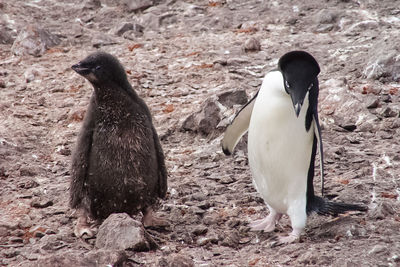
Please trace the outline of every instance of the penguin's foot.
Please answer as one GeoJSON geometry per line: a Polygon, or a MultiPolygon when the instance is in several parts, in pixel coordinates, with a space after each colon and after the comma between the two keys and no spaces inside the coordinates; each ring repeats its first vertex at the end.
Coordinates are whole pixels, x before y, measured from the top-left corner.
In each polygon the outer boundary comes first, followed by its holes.
{"type": "Polygon", "coordinates": [[[263,219],[256,220],[249,224],[249,226],[251,229],[251,231],[259,231],[270,232],[274,231],[276,224],[277,221],[281,218],[281,214],[273,213],[271,211],[270,215],[269,215],[263,219]]]}
{"type": "Polygon", "coordinates": [[[299,230],[295,229],[287,236],[279,236],[278,238],[278,242],[281,244],[287,244],[292,243],[299,240],[300,238],[300,234],[302,230],[299,230]]]}
{"type": "Polygon", "coordinates": [[[263,219],[256,220],[249,224],[249,226],[251,229],[251,231],[257,231],[272,232],[275,228],[275,220],[270,220],[272,219],[268,217],[270,216],[268,216],[263,219]]]}
{"type": "Polygon", "coordinates": [[[92,229],[92,223],[91,225],[88,221],[88,218],[84,215],[78,217],[77,223],[74,229],[74,233],[76,237],[86,239],[90,238],[94,236],[94,233],[92,229]]]}
{"type": "Polygon", "coordinates": [[[142,223],[145,228],[153,227],[154,228],[164,228],[168,226],[169,224],[167,220],[156,216],[152,208],[147,208],[143,213],[142,223]]]}

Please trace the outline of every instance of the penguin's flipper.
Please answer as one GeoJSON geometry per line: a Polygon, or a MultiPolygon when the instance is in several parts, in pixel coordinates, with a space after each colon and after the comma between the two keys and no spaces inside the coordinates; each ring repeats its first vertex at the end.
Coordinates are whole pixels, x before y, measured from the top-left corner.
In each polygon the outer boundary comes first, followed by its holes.
{"type": "Polygon", "coordinates": [[[231,155],[235,147],[239,141],[242,136],[247,132],[249,125],[252,112],[254,106],[255,100],[258,94],[258,92],[236,115],[232,122],[226,129],[222,142],[222,149],[225,155],[231,155]]]}
{"type": "Polygon", "coordinates": [[[314,132],[317,139],[319,151],[320,164],[321,182],[321,191],[322,197],[324,194],[324,164],[323,147],[321,134],[321,130],[318,118],[318,115],[314,113],[313,115],[314,125],[314,132]]]}
{"type": "Polygon", "coordinates": [[[78,208],[85,204],[81,202],[85,199],[86,194],[85,183],[87,182],[87,178],[89,165],[91,148],[92,146],[93,132],[95,125],[95,116],[97,105],[95,101],[95,98],[92,94],[87,111],[84,118],[83,125],[81,128],[73,155],[72,156],[71,172],[70,195],[70,204],[72,208],[78,208]]]}
{"type": "Polygon", "coordinates": [[[165,198],[167,191],[167,170],[165,164],[165,159],[161,144],[160,143],[159,138],[155,129],[153,125],[152,127],[154,144],[155,144],[156,153],[158,165],[158,171],[159,175],[158,179],[159,193],[159,197],[161,198],[165,198]]]}

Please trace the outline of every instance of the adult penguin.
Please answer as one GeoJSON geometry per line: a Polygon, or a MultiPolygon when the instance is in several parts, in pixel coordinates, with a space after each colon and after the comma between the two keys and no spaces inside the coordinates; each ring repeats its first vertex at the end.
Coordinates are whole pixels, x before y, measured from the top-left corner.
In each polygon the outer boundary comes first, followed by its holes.
{"type": "Polygon", "coordinates": [[[250,227],[254,230],[273,231],[276,224],[283,214],[287,214],[291,220],[292,232],[287,236],[279,237],[280,243],[291,243],[299,238],[305,227],[308,213],[315,212],[322,215],[335,215],[352,210],[365,211],[367,207],[351,204],[330,202],[314,194],[313,180],[314,176],[314,164],[317,147],[319,145],[320,162],[323,186],[323,149],[317,108],[319,88],[317,77],[320,71],[318,63],[309,53],[302,51],[292,51],[282,56],[278,63],[278,68],[266,74],[261,87],[257,94],[245,107],[241,109],[227,129],[222,142],[222,147],[225,154],[230,155],[243,134],[248,130],[248,153],[249,163],[255,186],[269,208],[270,212],[266,218],[251,223],[250,227]]]}
{"type": "Polygon", "coordinates": [[[84,235],[92,236],[91,220],[101,221],[113,213],[125,212],[132,215],[138,212],[143,212],[143,226],[155,226],[166,223],[153,216],[153,207],[159,199],[165,197],[167,189],[167,171],[165,165],[163,152],[148,108],[144,101],[138,96],[129,83],[124,69],[116,57],[104,52],[94,52],[71,68],[91,83],[94,89],[85,117],[72,158],[70,196],[70,206],[78,210],[78,220],[74,231],[76,236],[80,237],[84,235]]]}

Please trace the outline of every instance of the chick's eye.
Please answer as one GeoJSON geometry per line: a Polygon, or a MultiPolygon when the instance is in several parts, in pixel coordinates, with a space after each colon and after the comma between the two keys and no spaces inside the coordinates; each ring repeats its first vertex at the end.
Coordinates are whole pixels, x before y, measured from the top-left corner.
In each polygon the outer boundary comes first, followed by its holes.
{"type": "Polygon", "coordinates": [[[98,64],[95,68],[95,70],[100,70],[102,67],[99,65],[98,64]]]}
{"type": "Polygon", "coordinates": [[[285,81],[285,86],[288,88],[290,88],[289,82],[286,80],[285,81]]]}

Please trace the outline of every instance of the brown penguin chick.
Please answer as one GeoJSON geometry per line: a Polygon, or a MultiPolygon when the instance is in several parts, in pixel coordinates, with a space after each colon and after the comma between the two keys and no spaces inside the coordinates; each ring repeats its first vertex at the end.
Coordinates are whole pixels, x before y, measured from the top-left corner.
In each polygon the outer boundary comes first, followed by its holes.
{"type": "Polygon", "coordinates": [[[142,223],[146,226],[156,225],[162,221],[152,216],[152,208],[160,199],[165,198],[167,187],[167,173],[165,165],[163,152],[148,107],[133,89],[128,81],[124,68],[116,58],[106,52],[95,52],[71,68],[91,82],[94,89],[72,158],[70,194],[70,206],[78,210],[78,219],[74,232],[76,236],[81,237],[85,234],[89,237],[93,235],[89,221],[94,220],[98,222],[105,219],[112,213],[125,212],[132,215],[141,211],[143,215],[142,223]]]}

